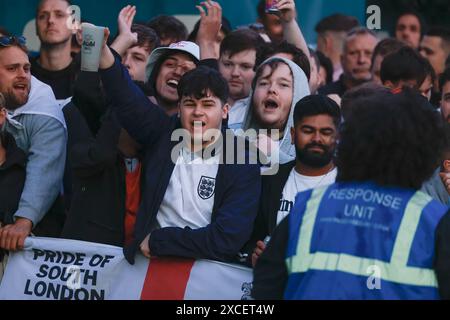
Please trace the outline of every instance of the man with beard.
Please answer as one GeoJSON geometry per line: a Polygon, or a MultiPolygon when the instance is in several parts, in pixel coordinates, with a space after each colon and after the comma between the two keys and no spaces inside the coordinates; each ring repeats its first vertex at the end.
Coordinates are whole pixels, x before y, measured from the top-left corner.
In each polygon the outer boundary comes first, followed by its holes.
{"type": "Polygon", "coordinates": [[[256,299],[317,300],[429,300],[450,298],[449,230],[450,226],[449,208],[441,204],[419,190],[425,180],[431,177],[445,147],[445,133],[443,123],[426,99],[413,89],[405,87],[400,94],[385,93],[370,97],[354,110],[339,132],[336,163],[338,174],[335,184],[299,193],[289,216],[278,225],[267,248],[259,258],[254,270],[252,297],[256,299]]]}
{"type": "MultiPolygon", "coordinates": [[[[440,81],[440,90],[442,94],[441,99],[440,108],[443,119],[450,125],[450,68],[447,68],[441,76],[440,81]]],[[[450,199],[448,197],[450,194],[450,168],[441,168],[445,170],[440,171],[440,177],[443,184],[447,192],[445,195],[446,203],[450,203],[450,199]]],[[[445,160],[450,160],[450,158],[449,158],[445,160]]]]}
{"type": "MultiPolygon", "coordinates": [[[[26,180],[17,211],[13,213],[14,223],[0,229],[0,248],[13,251],[23,248],[25,239],[44,217],[54,202],[61,188],[63,172],[65,163],[66,139],[66,132],[64,118],[50,87],[30,76],[30,64],[24,38],[8,37],[0,37],[0,91],[4,96],[9,120],[6,124],[6,130],[12,134],[18,145],[27,155],[26,180]]],[[[39,233],[48,236],[49,234],[39,233]]]]}
{"type": "Polygon", "coordinates": [[[250,252],[254,248],[251,260],[254,267],[258,258],[264,250],[268,239],[276,227],[289,213],[294,204],[295,198],[298,193],[306,190],[328,185],[334,183],[337,173],[333,160],[341,117],[339,106],[332,100],[326,96],[312,95],[302,99],[296,104],[294,112],[294,125],[291,129],[292,142],[295,146],[296,152],[296,160],[280,166],[278,173],[273,176],[264,176],[263,181],[261,201],[252,236],[245,251],[250,252]]]}

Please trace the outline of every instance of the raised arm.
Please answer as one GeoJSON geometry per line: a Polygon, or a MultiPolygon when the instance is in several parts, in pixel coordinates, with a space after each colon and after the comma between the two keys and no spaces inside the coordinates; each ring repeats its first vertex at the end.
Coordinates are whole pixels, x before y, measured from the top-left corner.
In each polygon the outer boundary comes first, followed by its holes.
{"type": "Polygon", "coordinates": [[[197,42],[200,48],[201,60],[210,59],[219,59],[220,44],[217,40],[217,37],[221,29],[222,19],[222,9],[219,3],[212,1],[205,1],[200,4],[202,5],[196,6],[199,11],[201,16],[200,25],[197,36],[197,42]],[[205,6],[206,10],[203,8],[205,6]]]}
{"type": "Polygon", "coordinates": [[[280,11],[279,16],[282,22],[283,28],[283,36],[286,41],[294,45],[305,53],[309,56],[309,49],[299,25],[296,19],[297,16],[295,2],[294,0],[281,0],[275,5],[280,11]]]}
{"type": "Polygon", "coordinates": [[[117,37],[111,46],[120,56],[123,56],[128,49],[137,42],[137,34],[131,32],[131,29],[136,12],[136,7],[134,6],[128,5],[121,10],[118,17],[118,29],[119,33],[117,37]]]}
{"type": "Polygon", "coordinates": [[[160,135],[164,131],[169,130],[172,120],[160,107],[150,101],[143,92],[131,79],[126,69],[121,63],[120,57],[117,53],[113,54],[112,50],[106,45],[106,40],[109,35],[109,30],[105,28],[105,40],[100,61],[100,73],[105,92],[108,98],[112,108],[116,113],[119,121],[123,127],[131,136],[134,140],[143,145],[148,145],[153,143],[160,135]]]}

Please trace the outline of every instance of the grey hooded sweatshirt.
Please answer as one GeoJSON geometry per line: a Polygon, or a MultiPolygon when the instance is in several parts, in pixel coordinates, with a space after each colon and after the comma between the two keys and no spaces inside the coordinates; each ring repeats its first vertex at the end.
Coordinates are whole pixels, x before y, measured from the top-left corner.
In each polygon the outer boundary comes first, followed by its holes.
{"type": "MultiPolygon", "coordinates": [[[[269,62],[276,59],[285,62],[290,68],[293,75],[293,97],[290,111],[284,131],[283,137],[279,142],[279,163],[284,164],[295,160],[296,154],[295,146],[291,142],[290,128],[293,127],[293,116],[296,103],[304,97],[310,95],[309,83],[305,74],[299,66],[290,60],[283,58],[276,57],[274,58],[270,58],[262,63],[258,70],[263,67],[269,62]]],[[[248,105],[244,119],[243,126],[243,130],[253,129],[257,130],[262,129],[268,129],[260,126],[255,120],[252,108],[253,94],[255,92],[251,91],[250,97],[247,101],[248,105]]]]}

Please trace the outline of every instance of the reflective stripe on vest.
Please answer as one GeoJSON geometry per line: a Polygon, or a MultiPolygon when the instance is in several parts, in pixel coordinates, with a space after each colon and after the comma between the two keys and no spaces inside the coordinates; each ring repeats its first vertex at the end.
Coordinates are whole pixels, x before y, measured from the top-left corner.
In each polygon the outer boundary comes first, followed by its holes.
{"type": "Polygon", "coordinates": [[[309,270],[334,271],[339,271],[366,277],[368,276],[368,270],[370,266],[378,266],[381,272],[381,279],[387,281],[399,284],[432,287],[437,287],[437,281],[434,270],[407,266],[408,259],[423,209],[433,200],[422,192],[416,192],[408,203],[398,231],[390,263],[374,259],[362,258],[346,254],[340,254],[320,252],[310,253],[313,232],[320,204],[324,195],[329,187],[314,190],[307,204],[300,228],[300,236],[298,241],[296,254],[286,260],[288,270],[289,274],[296,273],[303,273],[309,270]]]}

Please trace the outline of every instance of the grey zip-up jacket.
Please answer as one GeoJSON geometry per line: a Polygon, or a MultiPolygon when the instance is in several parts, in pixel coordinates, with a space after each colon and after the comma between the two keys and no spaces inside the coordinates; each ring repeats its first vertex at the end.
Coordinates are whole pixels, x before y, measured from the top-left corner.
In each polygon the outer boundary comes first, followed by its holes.
{"type": "Polygon", "coordinates": [[[28,102],[8,115],[9,120],[5,129],[12,134],[17,144],[27,154],[26,177],[25,184],[17,211],[14,215],[15,219],[19,217],[30,219],[35,227],[51,207],[62,188],[62,180],[65,165],[67,134],[63,113],[55,98],[53,92],[49,86],[32,77],[31,84],[31,90],[28,102]]]}

